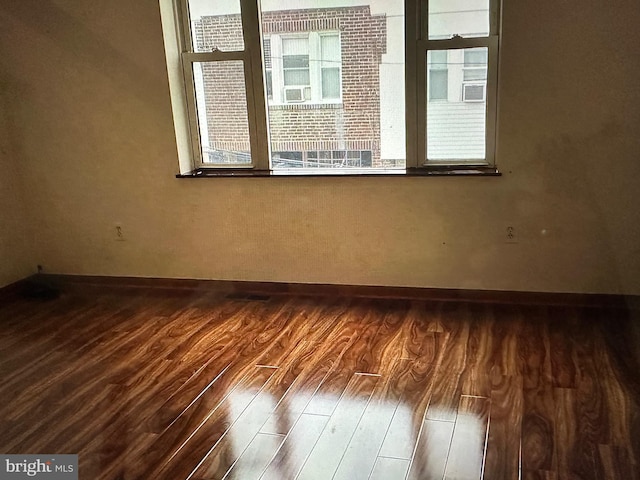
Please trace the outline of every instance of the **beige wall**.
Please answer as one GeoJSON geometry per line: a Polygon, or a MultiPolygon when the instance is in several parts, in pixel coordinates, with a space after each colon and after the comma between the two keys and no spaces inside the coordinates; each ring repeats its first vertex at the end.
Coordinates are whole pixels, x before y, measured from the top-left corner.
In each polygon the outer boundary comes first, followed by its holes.
{"type": "Polygon", "coordinates": [[[498,155],[502,178],[308,178],[175,180],[178,169],[157,0],[90,2],[82,0],[25,0],[0,4],[0,68],[16,85],[9,123],[27,190],[26,204],[34,219],[37,256],[48,271],[81,274],[148,276],[545,291],[628,293],[640,294],[640,195],[637,187],[640,176],[640,102],[639,73],[640,11],[635,0],[619,0],[613,9],[605,2],[530,0],[505,3],[498,155]],[[505,228],[515,226],[519,244],[505,244],[505,228]],[[126,241],[114,241],[115,222],[122,222],[126,241]]]}
{"type": "Polygon", "coordinates": [[[36,264],[33,237],[34,233],[31,229],[32,222],[25,204],[27,198],[21,166],[18,160],[20,153],[20,143],[22,132],[16,126],[14,114],[16,107],[14,93],[19,86],[8,76],[5,70],[1,68],[0,73],[0,288],[19,280],[35,272],[36,264]]]}

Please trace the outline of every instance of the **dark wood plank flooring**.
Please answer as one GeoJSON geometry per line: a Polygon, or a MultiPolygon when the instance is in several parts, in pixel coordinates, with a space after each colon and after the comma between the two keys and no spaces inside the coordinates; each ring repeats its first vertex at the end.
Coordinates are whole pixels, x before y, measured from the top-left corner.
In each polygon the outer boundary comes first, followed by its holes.
{"type": "Polygon", "coordinates": [[[623,311],[593,308],[509,305],[481,303],[308,297],[232,298],[219,293],[159,295],[141,288],[135,293],[66,294],[55,300],[4,299],[0,306],[0,453],[78,453],[81,479],[240,479],[361,480],[400,479],[526,479],[640,480],[640,410],[636,368],[629,364],[629,351],[635,349],[618,330],[628,319],[623,311]]]}

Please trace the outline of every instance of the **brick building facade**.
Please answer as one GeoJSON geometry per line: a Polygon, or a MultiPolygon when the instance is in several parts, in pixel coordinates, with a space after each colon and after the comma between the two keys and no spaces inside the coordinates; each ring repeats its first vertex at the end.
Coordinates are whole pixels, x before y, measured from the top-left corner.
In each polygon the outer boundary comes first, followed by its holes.
{"type": "MultiPolygon", "coordinates": [[[[386,15],[372,15],[369,6],[310,9],[262,12],[262,22],[271,144],[274,167],[312,166],[383,166],[380,156],[380,64],[382,55],[386,52],[386,15]]],[[[211,62],[202,65],[210,161],[224,162],[224,151],[249,152],[249,144],[243,67],[241,62],[211,62]]],[[[216,48],[223,51],[243,49],[243,42],[239,15],[202,16],[194,25],[198,51],[210,51],[216,48]]]]}

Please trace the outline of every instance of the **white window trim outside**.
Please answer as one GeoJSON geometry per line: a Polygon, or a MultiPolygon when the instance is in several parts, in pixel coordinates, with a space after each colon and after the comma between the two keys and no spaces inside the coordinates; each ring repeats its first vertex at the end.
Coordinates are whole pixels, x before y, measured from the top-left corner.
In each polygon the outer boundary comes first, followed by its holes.
{"type": "MultiPolygon", "coordinates": [[[[225,52],[194,52],[191,43],[191,33],[188,15],[188,0],[159,0],[162,19],[170,89],[181,174],[201,168],[218,169],[239,168],[261,170],[270,170],[270,149],[267,119],[267,96],[262,70],[262,44],[257,0],[240,0],[242,22],[245,47],[243,51],[225,52]],[[203,164],[196,106],[193,70],[193,62],[211,62],[241,60],[244,67],[251,154],[251,164],[203,164]]],[[[428,0],[405,0],[405,75],[406,169],[422,168],[443,162],[426,161],[427,129],[427,51],[481,47],[488,47],[486,127],[486,158],[471,162],[467,160],[444,162],[448,164],[496,166],[497,105],[498,99],[498,64],[501,0],[490,0],[490,34],[484,37],[461,37],[428,40],[428,0]]],[[[272,77],[278,70],[272,63],[272,77]]],[[[366,173],[374,173],[376,169],[367,169],[366,173]]],[[[277,87],[273,78],[274,91],[277,87]]]]}

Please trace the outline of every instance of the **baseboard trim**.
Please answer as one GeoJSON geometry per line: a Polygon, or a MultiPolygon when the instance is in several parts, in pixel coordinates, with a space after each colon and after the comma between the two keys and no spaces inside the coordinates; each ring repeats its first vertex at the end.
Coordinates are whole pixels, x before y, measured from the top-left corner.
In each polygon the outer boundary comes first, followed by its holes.
{"type": "Polygon", "coordinates": [[[31,276],[12,283],[0,288],[0,300],[7,298],[13,297],[22,293],[26,287],[33,278],[33,276],[31,276]]]}
{"type": "Polygon", "coordinates": [[[156,278],[74,275],[50,275],[41,275],[49,284],[54,285],[62,291],[91,289],[129,291],[151,290],[160,293],[182,295],[197,291],[218,292],[222,294],[293,295],[307,296],[356,297],[391,299],[454,301],[486,303],[573,306],[636,309],[640,308],[640,296],[601,294],[482,290],[381,286],[268,282],[156,278]]]}

